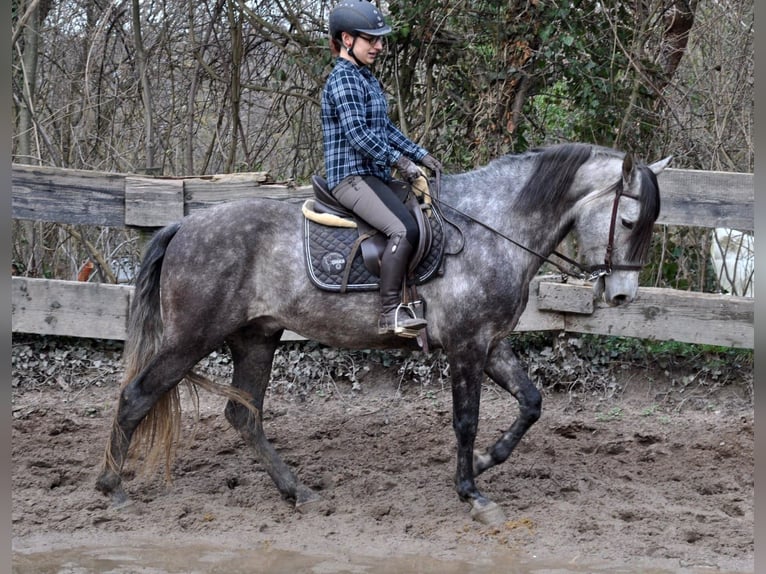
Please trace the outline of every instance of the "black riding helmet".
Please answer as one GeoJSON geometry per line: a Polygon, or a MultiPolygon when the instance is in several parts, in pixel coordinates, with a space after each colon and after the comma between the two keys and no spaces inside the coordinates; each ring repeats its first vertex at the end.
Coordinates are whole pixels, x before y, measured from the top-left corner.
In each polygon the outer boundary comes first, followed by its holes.
{"type": "Polygon", "coordinates": [[[340,41],[341,33],[346,32],[355,37],[362,33],[372,36],[383,36],[389,34],[392,30],[390,26],[386,24],[383,14],[372,4],[365,0],[341,0],[333,9],[329,17],[329,30],[331,38],[340,41]]]}

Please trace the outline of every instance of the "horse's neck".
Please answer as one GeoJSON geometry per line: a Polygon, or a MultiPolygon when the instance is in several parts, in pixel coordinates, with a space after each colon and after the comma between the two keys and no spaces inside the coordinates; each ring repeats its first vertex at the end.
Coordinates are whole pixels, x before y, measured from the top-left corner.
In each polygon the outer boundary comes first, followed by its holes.
{"type": "Polygon", "coordinates": [[[538,253],[546,256],[550,254],[571,229],[572,221],[571,209],[573,201],[554,204],[541,202],[531,212],[523,213],[513,207],[523,186],[526,174],[520,170],[517,180],[510,180],[507,176],[481,177],[480,171],[446,180],[442,196],[446,204],[456,207],[462,213],[469,216],[488,228],[519,242],[538,253]]]}
{"type": "MultiPolygon", "coordinates": [[[[487,179],[484,186],[477,185],[477,179],[466,178],[471,187],[466,186],[466,180],[459,180],[455,186],[450,181],[445,187],[442,196],[446,203],[456,206],[461,212],[479,221],[482,225],[469,225],[464,228],[466,243],[472,243],[482,256],[503,266],[519,285],[528,284],[537,273],[543,264],[572,228],[572,215],[560,205],[551,205],[543,202],[530,212],[523,213],[513,206],[521,187],[517,181],[509,185],[507,181],[487,179]],[[494,250],[494,255],[490,254],[489,250],[494,250]]],[[[447,218],[451,215],[447,209],[447,218]]]]}

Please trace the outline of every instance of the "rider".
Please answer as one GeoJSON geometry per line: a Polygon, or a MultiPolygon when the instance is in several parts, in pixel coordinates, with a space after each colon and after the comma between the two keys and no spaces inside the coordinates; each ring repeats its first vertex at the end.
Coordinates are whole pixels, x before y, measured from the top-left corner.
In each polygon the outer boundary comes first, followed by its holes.
{"type": "Polygon", "coordinates": [[[324,87],[321,98],[321,113],[327,182],[333,196],[342,204],[387,236],[388,240],[380,265],[380,297],[381,311],[378,324],[378,334],[395,333],[423,328],[428,324],[424,319],[397,312],[401,301],[400,291],[411,254],[418,243],[419,234],[416,222],[403,203],[389,186],[392,167],[396,167],[403,178],[411,183],[423,174],[414,162],[439,172],[443,167],[427,150],[411,141],[393,123],[387,115],[387,100],[380,84],[369,68],[383,49],[383,37],[392,31],[380,11],[366,0],[341,0],[333,9],[329,17],[330,47],[337,59],[324,87]]]}

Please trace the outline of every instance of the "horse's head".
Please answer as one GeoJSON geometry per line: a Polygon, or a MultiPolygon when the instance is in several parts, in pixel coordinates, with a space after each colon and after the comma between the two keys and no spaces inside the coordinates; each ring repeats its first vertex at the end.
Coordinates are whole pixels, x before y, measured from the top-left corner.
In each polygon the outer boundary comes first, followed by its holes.
{"type": "Polygon", "coordinates": [[[594,297],[603,299],[610,306],[626,304],[634,299],[638,289],[639,271],[646,262],[654,224],[659,214],[660,204],[659,190],[656,176],[670,163],[671,156],[648,166],[635,163],[630,155],[626,154],[622,161],[616,158],[606,163],[611,163],[614,171],[616,162],[621,162],[621,176],[616,183],[604,189],[595,190],[583,198],[576,225],[579,246],[586,263],[600,273],[594,284],[594,297]]]}

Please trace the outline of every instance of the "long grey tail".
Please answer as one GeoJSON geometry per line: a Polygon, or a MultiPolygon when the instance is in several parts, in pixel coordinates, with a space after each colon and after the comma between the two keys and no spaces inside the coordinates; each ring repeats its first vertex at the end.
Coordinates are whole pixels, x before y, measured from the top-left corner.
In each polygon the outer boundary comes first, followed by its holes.
{"type": "Polygon", "coordinates": [[[156,353],[162,336],[162,321],[160,307],[160,278],[163,261],[168,245],[182,225],[178,222],[161,229],[155,234],[147,245],[137,278],[133,298],[131,303],[127,329],[127,339],[124,353],[126,370],[125,383],[136,375],[156,353]]]}

